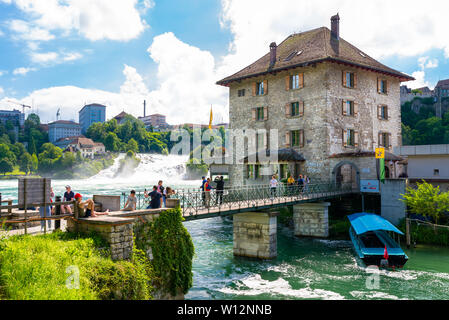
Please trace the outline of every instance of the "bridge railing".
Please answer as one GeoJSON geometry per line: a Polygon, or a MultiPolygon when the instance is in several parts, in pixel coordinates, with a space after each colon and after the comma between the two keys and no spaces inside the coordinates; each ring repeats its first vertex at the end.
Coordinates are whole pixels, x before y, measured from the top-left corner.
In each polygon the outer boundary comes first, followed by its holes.
{"type": "Polygon", "coordinates": [[[245,186],[225,189],[221,192],[214,189],[208,193],[198,190],[181,190],[172,197],[179,199],[184,216],[192,216],[201,213],[227,211],[238,208],[259,207],[265,205],[286,203],[292,203],[297,201],[322,198],[352,191],[352,185],[348,184],[338,185],[334,183],[315,183],[301,186],[295,185],[288,185],[282,184],[275,188],[271,188],[270,185],[261,185],[245,186]]]}

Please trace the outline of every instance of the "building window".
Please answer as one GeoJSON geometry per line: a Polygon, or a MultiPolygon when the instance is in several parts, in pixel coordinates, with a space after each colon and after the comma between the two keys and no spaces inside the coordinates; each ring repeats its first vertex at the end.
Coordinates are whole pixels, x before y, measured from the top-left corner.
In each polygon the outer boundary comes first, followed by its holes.
{"type": "Polygon", "coordinates": [[[358,142],[359,139],[358,134],[359,136],[358,132],[353,129],[346,129],[348,130],[343,130],[343,146],[348,147],[357,147],[359,143],[358,142]]]}
{"type": "Polygon", "coordinates": [[[252,165],[247,165],[247,179],[253,179],[254,177],[254,166],[252,165]]]}
{"type": "Polygon", "coordinates": [[[299,116],[300,114],[299,102],[295,102],[291,103],[291,116],[299,116]]]}
{"type": "Polygon", "coordinates": [[[300,129],[302,130],[297,130],[291,131],[291,146],[296,147],[303,147],[304,145],[304,130],[300,129]]]}
{"type": "Polygon", "coordinates": [[[388,120],[388,106],[384,105],[379,105],[378,108],[378,119],[381,120],[388,120]]]}
{"type": "Polygon", "coordinates": [[[261,177],[260,166],[261,165],[254,165],[254,177],[255,179],[259,179],[261,177]]]}
{"type": "Polygon", "coordinates": [[[296,89],[300,88],[300,75],[298,74],[294,75],[292,75],[290,79],[291,84],[290,87],[292,89],[296,89]]]}
{"type": "Polygon", "coordinates": [[[439,176],[439,169],[434,169],[434,176],[439,176]]]}
{"type": "Polygon", "coordinates": [[[354,101],[344,100],[343,99],[343,104],[342,109],[343,107],[342,111],[343,115],[352,116],[356,115],[355,114],[355,106],[354,101]]]}
{"type": "Polygon", "coordinates": [[[380,132],[379,135],[379,146],[382,147],[386,148],[390,148],[391,144],[391,134],[389,133],[384,132],[380,132]]]}
{"type": "Polygon", "coordinates": [[[356,74],[352,72],[344,71],[343,74],[343,86],[349,88],[356,88],[356,84],[357,78],[356,74]]]}
{"type": "Polygon", "coordinates": [[[256,121],[263,121],[265,120],[264,115],[264,109],[263,107],[260,107],[256,108],[256,121]]]}
{"type": "Polygon", "coordinates": [[[256,95],[264,95],[265,90],[264,86],[264,82],[257,82],[256,85],[256,95]]]}
{"type": "Polygon", "coordinates": [[[244,97],[245,95],[245,89],[242,89],[238,90],[238,97],[244,97]]]}
{"type": "Polygon", "coordinates": [[[387,80],[382,79],[378,79],[378,93],[387,94],[388,89],[387,80]]]}

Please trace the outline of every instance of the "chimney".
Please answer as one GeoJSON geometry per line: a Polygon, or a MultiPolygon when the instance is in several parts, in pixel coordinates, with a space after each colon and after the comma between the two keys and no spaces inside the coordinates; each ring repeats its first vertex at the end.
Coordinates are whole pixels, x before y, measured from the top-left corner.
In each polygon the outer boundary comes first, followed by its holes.
{"type": "Polygon", "coordinates": [[[144,117],[146,117],[146,100],[144,100],[144,117]]]}
{"type": "Polygon", "coordinates": [[[337,15],[331,17],[331,34],[334,39],[339,40],[339,24],[340,18],[338,12],[337,15]]]}
{"type": "Polygon", "coordinates": [[[275,42],[272,42],[270,45],[270,66],[273,66],[275,64],[276,60],[276,52],[277,46],[275,42]]]}

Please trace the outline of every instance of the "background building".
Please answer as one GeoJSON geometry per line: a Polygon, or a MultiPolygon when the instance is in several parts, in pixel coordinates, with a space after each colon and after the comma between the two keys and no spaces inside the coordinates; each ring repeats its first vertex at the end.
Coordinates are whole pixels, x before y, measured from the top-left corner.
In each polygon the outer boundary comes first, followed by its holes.
{"type": "Polygon", "coordinates": [[[8,121],[11,121],[14,126],[18,126],[22,127],[24,124],[25,118],[25,114],[19,111],[19,110],[13,109],[15,110],[0,110],[0,122],[4,124],[8,121]]]}
{"type": "Polygon", "coordinates": [[[163,131],[168,129],[171,127],[166,121],[166,116],[161,114],[154,114],[146,116],[137,118],[145,123],[146,128],[153,127],[154,132],[155,131],[163,131]]]}
{"type": "Polygon", "coordinates": [[[122,111],[122,112],[115,116],[113,119],[116,119],[118,125],[123,124],[125,119],[128,114],[126,112],[122,111]]]}
{"type": "Polygon", "coordinates": [[[51,143],[55,143],[57,141],[62,138],[77,136],[81,135],[81,125],[72,121],[63,120],[59,120],[48,124],[49,132],[49,140],[51,143]]]}
{"type": "Polygon", "coordinates": [[[106,106],[99,104],[88,104],[90,105],[85,105],[79,112],[79,122],[81,127],[82,133],[86,133],[88,128],[94,123],[99,122],[105,122],[106,116],[106,106]]]}
{"type": "Polygon", "coordinates": [[[415,146],[403,146],[395,148],[395,154],[406,157],[407,165],[404,173],[406,173],[411,184],[415,184],[424,180],[436,186],[440,186],[441,191],[449,191],[449,145],[417,145],[415,146]]]}

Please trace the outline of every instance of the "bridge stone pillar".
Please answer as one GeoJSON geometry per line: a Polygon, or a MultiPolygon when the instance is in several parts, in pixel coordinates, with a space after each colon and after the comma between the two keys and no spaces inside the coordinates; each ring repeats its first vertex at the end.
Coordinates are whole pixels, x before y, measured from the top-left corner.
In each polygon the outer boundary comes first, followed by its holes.
{"type": "Polygon", "coordinates": [[[329,235],[328,208],[331,204],[327,202],[320,202],[318,203],[307,203],[295,205],[293,207],[294,232],[295,236],[313,237],[322,238],[327,238],[329,235]]]}
{"type": "Polygon", "coordinates": [[[243,256],[264,259],[272,259],[277,257],[277,217],[278,213],[268,212],[248,212],[234,215],[233,218],[233,251],[235,256],[243,256]]]}

